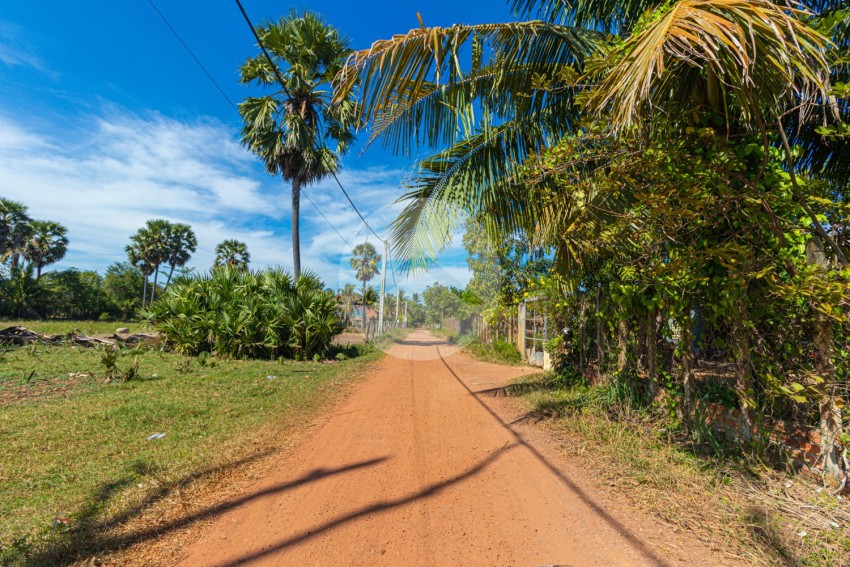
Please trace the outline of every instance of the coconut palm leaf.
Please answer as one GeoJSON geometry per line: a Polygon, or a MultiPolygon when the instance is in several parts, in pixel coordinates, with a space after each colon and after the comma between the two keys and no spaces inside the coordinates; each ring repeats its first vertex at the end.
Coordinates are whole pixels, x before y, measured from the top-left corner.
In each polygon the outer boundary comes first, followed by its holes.
{"type": "Polygon", "coordinates": [[[531,154],[541,151],[554,140],[557,134],[568,129],[569,110],[557,105],[535,114],[487,128],[420,162],[416,173],[408,182],[409,191],[399,200],[407,205],[391,226],[390,239],[393,244],[393,256],[403,270],[425,269],[451,241],[454,232],[462,226],[468,216],[479,215],[487,218],[491,231],[508,233],[533,226],[533,209],[521,205],[523,188],[517,182],[523,161],[531,154]]]}
{"type": "Polygon", "coordinates": [[[646,11],[661,4],[658,0],[512,0],[511,4],[514,12],[518,17],[535,17],[548,21],[581,26],[585,26],[610,32],[630,29],[646,11]]]}
{"type": "Polygon", "coordinates": [[[524,108],[540,108],[543,90],[532,88],[534,76],[540,81],[567,65],[580,64],[599,44],[601,37],[597,32],[539,21],[427,28],[415,29],[387,40],[375,42],[371,48],[353,53],[337,79],[337,99],[344,99],[358,79],[365,120],[374,121],[378,136],[385,133],[396,150],[406,154],[422,141],[431,146],[452,143],[464,134],[457,115],[473,113],[471,106],[477,99],[499,118],[511,118],[524,108]],[[461,63],[469,57],[469,65],[461,63]]]}
{"type": "Polygon", "coordinates": [[[723,115],[737,114],[746,123],[762,123],[766,114],[775,116],[798,104],[805,111],[827,99],[829,68],[823,52],[829,40],[802,22],[809,12],[786,6],[778,6],[766,0],[682,0],[651,13],[641,24],[642,28],[612,53],[604,65],[611,66],[591,102],[597,111],[609,113],[616,127],[623,128],[632,124],[640,116],[648,114],[653,106],[665,107],[684,101],[704,100],[706,104],[723,115]]]}
{"type": "MultiPolygon", "coordinates": [[[[822,124],[812,123],[802,123],[793,116],[787,122],[788,135],[793,144],[803,149],[803,154],[796,164],[802,169],[832,181],[840,187],[850,182],[850,136],[824,136],[820,133],[822,124]]],[[[832,72],[831,79],[834,85],[846,84],[850,83],[850,11],[842,2],[826,1],[814,23],[834,42],[830,54],[832,72]]],[[[844,123],[850,120],[850,97],[836,99],[836,107],[844,123]]]]}

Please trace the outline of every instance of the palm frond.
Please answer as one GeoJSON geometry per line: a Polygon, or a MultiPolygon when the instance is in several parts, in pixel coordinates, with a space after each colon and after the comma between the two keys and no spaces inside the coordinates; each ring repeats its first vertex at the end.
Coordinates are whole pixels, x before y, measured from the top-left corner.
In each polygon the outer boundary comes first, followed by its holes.
{"type": "Polygon", "coordinates": [[[653,15],[641,30],[613,52],[610,60],[615,62],[606,75],[591,103],[596,110],[608,112],[619,129],[630,125],[653,106],[692,100],[707,90],[708,104],[716,109],[740,108],[743,121],[758,122],[764,113],[781,113],[791,106],[820,104],[827,99],[829,68],[823,52],[830,41],[801,21],[809,13],[791,7],[775,5],[767,0],[681,0],[653,15]],[[693,69],[705,72],[704,81],[693,82],[693,69]]]}
{"type": "MultiPolygon", "coordinates": [[[[527,22],[415,29],[387,40],[375,42],[371,48],[353,53],[336,80],[336,98],[340,99],[348,94],[356,81],[360,78],[359,91],[366,120],[376,120],[381,132],[393,133],[386,127],[397,120],[413,120],[396,139],[424,140],[433,145],[457,139],[458,130],[455,113],[469,112],[472,101],[491,99],[506,117],[518,114],[508,110],[505,101],[511,98],[516,104],[529,105],[536,99],[531,77],[549,72],[555,67],[581,63],[602,40],[597,32],[539,21],[527,22]],[[473,55],[467,66],[460,61],[469,54],[473,55]],[[489,58],[483,66],[480,60],[486,52],[489,58]]],[[[402,151],[410,149],[409,142],[400,142],[402,151]]]]}
{"type": "Polygon", "coordinates": [[[530,209],[520,205],[523,190],[516,182],[521,165],[529,154],[541,151],[553,141],[553,131],[548,128],[552,115],[568,116],[563,109],[548,108],[543,114],[536,114],[488,128],[463,140],[431,157],[421,161],[415,176],[407,183],[411,190],[399,200],[407,205],[391,226],[390,238],[393,248],[393,256],[404,270],[417,270],[426,268],[451,241],[455,231],[460,228],[468,216],[485,214],[492,229],[506,233],[530,227],[534,223],[527,214],[530,209]]]}
{"type": "Polygon", "coordinates": [[[646,11],[661,4],[660,0],[512,0],[511,4],[514,12],[518,17],[535,17],[548,21],[581,26],[585,26],[609,32],[615,32],[629,29],[646,11]]]}

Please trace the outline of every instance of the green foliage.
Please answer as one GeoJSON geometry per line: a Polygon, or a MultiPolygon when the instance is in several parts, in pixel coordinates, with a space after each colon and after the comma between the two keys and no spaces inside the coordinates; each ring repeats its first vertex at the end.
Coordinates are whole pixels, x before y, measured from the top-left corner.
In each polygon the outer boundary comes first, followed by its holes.
{"type": "Polygon", "coordinates": [[[422,295],[424,301],[425,311],[425,320],[426,324],[435,325],[439,325],[447,318],[453,317],[462,318],[468,315],[469,311],[469,307],[462,297],[462,290],[452,287],[448,287],[443,285],[436,281],[433,285],[428,286],[422,295]]]}
{"type": "Polygon", "coordinates": [[[96,319],[105,311],[115,311],[104,291],[102,278],[94,271],[82,271],[70,269],[59,272],[48,272],[41,278],[40,282],[49,296],[40,315],[47,317],[69,319],[96,319]]]}
{"type": "Polygon", "coordinates": [[[59,223],[52,221],[31,221],[30,226],[31,234],[25,243],[22,252],[23,258],[34,266],[39,278],[43,268],[60,260],[65,256],[68,244],[67,229],[59,223]]]}
{"type": "Polygon", "coordinates": [[[513,343],[499,339],[493,340],[492,344],[487,344],[475,339],[465,341],[461,338],[457,338],[453,336],[449,338],[453,342],[459,342],[474,356],[479,359],[491,362],[503,364],[519,364],[521,360],[520,354],[516,347],[513,343]]]}
{"type": "Polygon", "coordinates": [[[147,313],[149,321],[162,333],[167,344],[180,353],[197,354],[206,351],[226,358],[259,358],[274,359],[280,356],[302,360],[327,353],[331,341],[340,331],[340,315],[334,294],[322,289],[323,285],[314,274],[305,274],[296,283],[288,273],[278,270],[269,270],[257,273],[223,266],[206,275],[178,281],[157,301],[150,306],[147,313]]]}
{"type": "MultiPolygon", "coordinates": [[[[137,375],[145,379],[104,382],[99,350],[62,345],[40,347],[38,358],[29,356],[24,348],[11,348],[0,366],[0,393],[4,401],[0,423],[0,468],[3,472],[3,488],[0,492],[0,565],[65,565],[77,562],[104,562],[111,552],[126,545],[126,535],[143,538],[148,526],[143,518],[153,511],[151,504],[176,496],[191,482],[256,459],[300,429],[339,392],[339,387],[356,379],[363,368],[381,354],[364,344],[346,350],[351,361],[323,364],[251,360],[197,359],[154,349],[128,351],[118,364],[123,369],[139,363],[137,375]],[[55,517],[71,518],[70,529],[54,526],[55,517]],[[165,438],[147,441],[149,435],[166,432],[165,438]],[[180,372],[187,361],[193,372],[180,372]],[[122,533],[116,537],[113,526],[121,526],[122,533]]],[[[85,321],[66,324],[84,328],[85,321]]]]}
{"type": "Polygon", "coordinates": [[[159,290],[159,283],[160,267],[167,263],[170,267],[165,287],[169,284],[176,268],[184,266],[196,249],[197,241],[194,233],[189,225],[178,223],[173,223],[164,219],[151,219],[130,238],[131,242],[125,248],[130,263],[138,268],[143,275],[142,291],[143,293],[141,301],[143,307],[150,301],[154,300],[159,290]],[[153,273],[153,281],[148,299],[148,277],[153,273]]]}
{"type": "Polygon", "coordinates": [[[234,239],[226,239],[217,245],[215,249],[215,254],[214,267],[218,267],[226,265],[234,269],[247,270],[250,259],[250,254],[245,243],[234,239]]]}
{"type": "Polygon", "coordinates": [[[357,280],[365,283],[369,281],[377,275],[381,258],[374,246],[371,243],[365,242],[356,246],[352,251],[352,256],[350,259],[350,265],[355,271],[357,280]]]}
{"type": "Polygon", "coordinates": [[[378,268],[381,258],[374,246],[370,242],[365,242],[355,246],[352,252],[352,256],[349,260],[350,265],[355,271],[356,279],[362,282],[362,290],[360,298],[361,314],[361,323],[364,329],[367,323],[367,316],[366,307],[375,301],[370,302],[369,291],[367,288],[367,282],[374,278],[378,272],[378,268]]]}
{"type": "Polygon", "coordinates": [[[261,158],[270,174],[281,174],[286,180],[305,185],[320,180],[338,169],[340,157],[354,138],[353,131],[357,121],[356,110],[353,97],[343,97],[332,104],[330,98],[330,85],[349,53],[348,40],[313,12],[298,13],[294,10],[285,17],[259,25],[257,32],[274,63],[274,68],[263,52],[247,59],[240,69],[241,82],[269,88],[273,92],[259,97],[249,97],[238,106],[243,119],[242,142],[261,158]],[[284,85],[279,84],[276,72],[281,74],[284,85]]]}
{"type": "Polygon", "coordinates": [[[104,346],[99,349],[100,353],[100,364],[104,372],[104,377],[107,382],[118,380],[126,382],[137,378],[139,374],[140,359],[138,355],[134,356],[130,365],[123,369],[119,367],[119,363],[122,359],[125,353],[121,348],[110,346],[104,346]]]}
{"type": "Polygon", "coordinates": [[[12,269],[18,267],[19,261],[27,243],[33,232],[27,206],[21,203],[4,198],[0,198],[0,260],[4,263],[9,261],[12,269]]]}
{"type": "Polygon", "coordinates": [[[109,310],[119,319],[129,319],[135,316],[141,304],[138,291],[143,288],[144,278],[141,271],[127,262],[111,264],[106,270],[102,283],[103,291],[109,304],[109,310]]]}
{"type": "Polygon", "coordinates": [[[40,316],[39,310],[43,308],[48,294],[43,284],[34,277],[32,266],[19,267],[11,269],[9,278],[0,280],[0,313],[6,317],[29,318],[40,316]]]}

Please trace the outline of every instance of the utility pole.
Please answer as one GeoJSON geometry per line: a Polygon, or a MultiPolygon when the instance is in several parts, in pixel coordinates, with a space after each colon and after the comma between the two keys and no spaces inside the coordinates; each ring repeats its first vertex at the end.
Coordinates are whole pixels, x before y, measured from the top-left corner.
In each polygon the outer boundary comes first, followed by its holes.
{"type": "Polygon", "coordinates": [[[388,249],[386,240],[384,240],[384,252],[382,258],[382,269],[379,306],[378,329],[378,335],[382,334],[384,329],[383,323],[384,319],[385,288],[386,284],[386,268],[388,249]]]}
{"type": "Polygon", "coordinates": [[[407,300],[404,307],[404,314],[403,325],[405,329],[407,327],[408,313],[408,306],[409,302],[407,300]]]}
{"type": "Polygon", "coordinates": [[[397,287],[397,296],[396,300],[395,317],[395,325],[398,326],[399,324],[399,315],[400,299],[400,295],[401,289],[397,287]]]}

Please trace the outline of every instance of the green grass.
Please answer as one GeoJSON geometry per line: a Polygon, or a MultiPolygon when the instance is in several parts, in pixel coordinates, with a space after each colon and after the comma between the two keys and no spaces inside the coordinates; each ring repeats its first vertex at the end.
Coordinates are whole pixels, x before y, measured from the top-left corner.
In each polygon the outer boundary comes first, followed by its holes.
{"type": "Polygon", "coordinates": [[[119,328],[129,328],[131,333],[140,332],[152,332],[153,328],[140,321],[131,322],[109,321],[90,321],[42,320],[13,320],[9,321],[0,321],[0,329],[13,326],[22,326],[32,331],[43,334],[66,334],[75,329],[87,335],[113,334],[119,328]]]}
{"type": "Polygon", "coordinates": [[[829,520],[836,517],[842,503],[802,477],[789,478],[749,456],[731,439],[719,437],[712,443],[696,444],[685,433],[671,429],[665,412],[659,408],[645,407],[625,382],[601,387],[588,387],[575,377],[557,378],[549,376],[522,379],[506,388],[507,393],[521,399],[528,411],[526,419],[545,423],[560,441],[563,449],[581,462],[600,483],[667,522],[698,533],[701,538],[739,563],[757,565],[845,565],[850,547],[850,516],[845,509],[838,529],[830,527],[829,520]],[[806,510],[806,515],[820,523],[819,529],[786,512],[790,510],[806,510]],[[804,531],[808,534],[803,540],[798,534],[804,531]],[[785,487],[790,479],[792,489],[785,487]]]}
{"type": "Polygon", "coordinates": [[[476,358],[483,361],[498,364],[517,365],[522,363],[521,357],[519,352],[513,344],[506,341],[496,340],[491,344],[484,343],[476,339],[474,339],[464,345],[465,349],[476,358]]]}
{"type": "Polygon", "coordinates": [[[396,327],[389,329],[383,334],[373,339],[371,344],[378,349],[384,351],[396,344],[404,340],[408,334],[413,330],[409,328],[396,327]]]}
{"type": "Polygon", "coordinates": [[[235,456],[266,428],[298,427],[346,382],[381,354],[371,347],[348,347],[348,356],[362,354],[346,361],[326,363],[223,360],[190,358],[154,350],[127,351],[118,364],[125,369],[137,356],[140,378],[127,382],[104,383],[99,351],[69,346],[20,347],[6,352],[0,362],[0,489],[0,564],[42,565],[67,563],[72,557],[92,557],[105,550],[99,547],[99,527],[129,511],[154,493],[235,456]],[[71,528],[53,526],[56,517],[71,518],[71,528]],[[148,435],[166,433],[162,439],[147,442],[148,435]]]}

